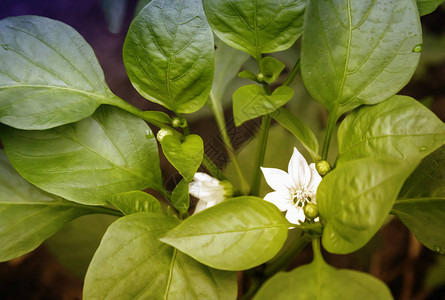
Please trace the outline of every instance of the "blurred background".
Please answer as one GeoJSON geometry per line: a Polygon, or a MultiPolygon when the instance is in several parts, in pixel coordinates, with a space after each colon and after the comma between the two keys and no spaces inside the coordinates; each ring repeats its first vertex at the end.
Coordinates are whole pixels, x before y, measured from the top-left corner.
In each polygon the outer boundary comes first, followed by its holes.
{"type": "MultiPolygon", "coordinates": [[[[108,225],[114,221],[114,217],[98,215],[80,217],[68,225],[43,245],[28,255],[0,264],[0,299],[81,299],[83,278],[90,260],[108,225]]],[[[11,16],[28,15],[44,16],[61,21],[75,28],[93,48],[104,71],[107,83],[115,94],[143,110],[165,110],[160,106],[147,101],[138,94],[129,81],[122,60],[122,47],[131,19],[149,0],[0,0],[0,19],[11,16]]],[[[325,255],[329,263],[339,268],[349,268],[371,273],[389,285],[396,299],[445,299],[445,258],[423,247],[396,218],[388,218],[387,223],[365,247],[356,253],[348,255],[325,255]]],[[[422,17],[424,36],[423,52],[418,70],[411,81],[399,94],[415,97],[445,121],[445,8],[442,4],[433,14],[422,17]]],[[[235,76],[239,70],[249,69],[255,71],[256,65],[248,56],[217,41],[217,52],[220,58],[216,63],[217,75],[229,65],[233,70],[225,71],[226,78],[218,79],[228,84],[227,90],[222,91],[228,130],[234,145],[238,149],[242,166],[249,177],[250,161],[256,147],[255,134],[260,124],[260,120],[253,120],[238,128],[234,126],[231,111],[231,95],[235,89],[248,82],[235,76]]],[[[192,132],[199,134],[205,142],[205,152],[221,167],[225,167],[227,176],[231,177],[234,172],[223,149],[223,145],[216,126],[207,107],[198,112],[187,116],[192,132]]],[[[297,76],[292,86],[295,91],[295,98],[287,104],[288,108],[309,125],[319,138],[323,138],[328,112],[308,95],[302,84],[301,77],[297,76]]],[[[265,166],[286,169],[294,146],[304,151],[295,138],[279,126],[273,126],[269,138],[265,166]]],[[[299,41],[290,49],[273,55],[288,66],[278,81],[283,80],[299,56],[299,41]]],[[[180,178],[174,168],[161,156],[161,165],[167,189],[171,190],[180,178]]],[[[313,255],[309,246],[294,262],[292,267],[310,262],[313,255]]],[[[269,191],[263,181],[261,196],[269,191]]],[[[331,160],[336,155],[334,143],[331,152],[331,160]]]]}

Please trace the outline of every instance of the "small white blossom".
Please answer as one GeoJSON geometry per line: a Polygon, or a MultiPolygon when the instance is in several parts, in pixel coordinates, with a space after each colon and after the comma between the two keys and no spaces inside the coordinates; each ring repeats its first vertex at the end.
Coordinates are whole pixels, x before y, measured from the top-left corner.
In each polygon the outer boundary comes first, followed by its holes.
{"type": "Polygon", "coordinates": [[[194,197],[198,198],[198,202],[195,209],[194,214],[195,214],[205,209],[224,201],[225,196],[230,196],[231,193],[230,188],[227,183],[219,181],[219,180],[205,173],[197,172],[194,176],[194,180],[189,183],[189,193],[194,197]]]}
{"type": "Polygon", "coordinates": [[[294,151],[288,166],[288,173],[282,170],[273,168],[261,168],[266,181],[270,187],[276,191],[267,194],[264,199],[274,204],[282,211],[287,211],[286,216],[289,222],[296,224],[305,220],[303,208],[307,203],[316,203],[315,197],[318,186],[321,180],[321,177],[316,170],[314,163],[308,165],[304,157],[294,147],[294,151]]]}

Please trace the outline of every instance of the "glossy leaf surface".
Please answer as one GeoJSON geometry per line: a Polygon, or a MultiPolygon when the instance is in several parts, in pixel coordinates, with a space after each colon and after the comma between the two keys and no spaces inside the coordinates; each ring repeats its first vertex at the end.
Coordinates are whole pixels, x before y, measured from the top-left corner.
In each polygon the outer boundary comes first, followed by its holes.
{"type": "Polygon", "coordinates": [[[181,141],[179,136],[173,135],[168,135],[163,138],[161,143],[163,152],[166,157],[173,166],[177,169],[187,182],[190,182],[200,165],[203,158],[204,148],[202,139],[197,135],[193,134],[186,136],[184,141],[181,141]]]}
{"type": "Polygon", "coordinates": [[[107,98],[115,98],[105,83],[103,72],[91,48],[81,36],[71,27],[61,22],[38,16],[22,16],[3,19],[0,23],[0,122],[21,129],[46,129],[77,121],[91,115],[101,103],[107,102],[107,98]]]}
{"type": "Polygon", "coordinates": [[[292,97],[294,93],[292,88],[285,86],[278,87],[271,95],[267,95],[262,86],[258,85],[247,85],[237,89],[233,95],[233,112],[236,126],[239,126],[246,121],[273,112],[288,102],[292,97]]]}
{"type": "Polygon", "coordinates": [[[393,299],[390,291],[386,285],[381,281],[365,273],[349,270],[336,269],[323,262],[312,262],[314,263],[297,268],[290,272],[282,273],[277,274],[265,283],[254,298],[254,300],[268,300],[272,299],[283,300],[306,300],[313,299],[334,300],[339,299],[350,300],[354,300],[359,298],[365,300],[382,300],[393,299]]]}
{"type": "Polygon", "coordinates": [[[339,164],[356,159],[368,157],[379,157],[387,159],[412,159],[417,160],[423,158],[445,143],[445,124],[428,109],[420,103],[410,97],[402,96],[394,96],[388,100],[375,106],[362,107],[351,114],[343,121],[338,131],[339,149],[339,164]]]}
{"type": "Polygon", "coordinates": [[[287,221],[275,206],[259,198],[246,196],[225,201],[188,218],[161,238],[162,241],[173,246],[201,262],[215,268],[225,270],[242,270],[254,267],[271,259],[280,249],[286,239],[289,226],[287,221]]]}
{"type": "Polygon", "coordinates": [[[177,184],[172,193],[171,201],[174,207],[182,214],[187,213],[190,204],[189,189],[188,182],[183,179],[177,184]]]}
{"type": "Polygon", "coordinates": [[[361,159],[339,166],[325,176],[318,187],[316,199],[321,218],[326,222],[324,229],[322,240],[324,248],[332,253],[341,254],[351,253],[362,247],[368,242],[381,226],[390,211],[405,180],[415,167],[405,162],[394,162],[376,159],[361,159]]]}
{"type": "Polygon", "coordinates": [[[301,0],[287,0],[283,1],[265,0],[261,1],[251,0],[232,1],[230,0],[204,0],[204,6],[210,25],[217,36],[226,43],[235,48],[246,52],[250,54],[258,60],[261,60],[261,53],[269,53],[284,50],[292,46],[292,45],[302,33],[303,17],[304,13],[305,1],[301,0]]]}
{"type": "Polygon", "coordinates": [[[29,181],[40,188],[69,200],[85,204],[105,204],[108,196],[116,193],[142,189],[149,187],[162,190],[157,144],[149,128],[145,122],[119,109],[108,106],[103,106],[97,110],[93,116],[78,122],[43,131],[24,131],[3,127],[0,133],[7,155],[18,172],[29,181]]]}
{"type": "Polygon", "coordinates": [[[420,53],[413,52],[413,48],[422,43],[420,22],[415,2],[411,0],[367,0],[361,1],[339,0],[316,0],[307,2],[305,21],[307,25],[304,29],[302,46],[301,63],[302,74],[305,85],[312,97],[321,102],[333,115],[338,116],[362,104],[376,104],[396,94],[402,87],[406,85],[414,73],[420,57],[420,53]]]}
{"type": "Polygon", "coordinates": [[[137,213],[120,219],[111,225],[104,236],[88,270],[85,280],[84,293],[84,299],[106,298],[111,299],[179,299],[236,299],[236,273],[215,270],[201,264],[184,254],[158,240],[159,236],[178,225],[179,220],[162,215],[150,213],[137,213]]]}
{"type": "Polygon", "coordinates": [[[153,196],[144,192],[140,191],[130,191],[113,195],[108,198],[108,202],[109,202],[119,209],[123,214],[128,215],[133,213],[142,212],[147,212],[162,213],[161,205],[157,199],[153,196]]]}
{"type": "Polygon", "coordinates": [[[123,53],[125,66],[131,81],[140,94],[149,100],[162,105],[171,110],[181,113],[191,113],[196,111],[204,105],[209,95],[213,79],[213,64],[214,52],[213,35],[205,17],[201,1],[197,0],[177,0],[171,1],[153,0],[141,10],[132,23],[125,41],[123,53]]]}
{"type": "Polygon", "coordinates": [[[278,77],[284,69],[286,65],[282,62],[273,57],[269,56],[262,58],[259,63],[260,72],[261,72],[263,76],[263,80],[268,83],[273,83],[278,77]]]}
{"type": "Polygon", "coordinates": [[[27,253],[35,249],[45,240],[52,235],[64,225],[70,221],[80,216],[102,211],[100,208],[82,206],[71,202],[65,201],[53,195],[47,193],[33,186],[19,175],[10,164],[3,150],[0,150],[0,245],[0,261],[6,261],[27,253]]]}
{"type": "Polygon", "coordinates": [[[444,0],[416,0],[420,16],[423,16],[433,12],[434,11],[443,3],[445,2],[444,0]]]}
{"type": "Polygon", "coordinates": [[[278,108],[275,112],[271,113],[271,117],[278,122],[296,137],[310,153],[314,161],[318,160],[320,158],[318,154],[319,146],[317,139],[314,134],[308,126],[294,115],[293,113],[288,110],[284,108],[278,108]]]}

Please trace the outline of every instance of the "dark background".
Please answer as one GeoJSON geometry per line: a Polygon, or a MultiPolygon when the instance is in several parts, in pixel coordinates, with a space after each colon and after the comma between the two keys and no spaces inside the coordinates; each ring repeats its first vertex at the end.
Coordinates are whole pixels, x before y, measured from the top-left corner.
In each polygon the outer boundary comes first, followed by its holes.
{"type": "MultiPolygon", "coordinates": [[[[163,108],[144,99],[133,89],[126,74],[122,59],[122,45],[137,4],[136,0],[128,0],[121,32],[116,34],[110,33],[100,0],[48,0],[44,1],[20,0],[0,0],[0,20],[6,17],[30,14],[44,16],[64,22],[75,28],[93,48],[104,71],[107,83],[115,94],[144,110],[163,110],[163,108]]],[[[362,250],[355,254],[342,256],[326,255],[328,261],[335,266],[362,270],[362,265],[367,265],[367,271],[387,283],[397,299],[445,299],[445,289],[440,287],[434,290],[425,289],[424,280],[431,267],[436,263],[437,255],[420,245],[399,221],[394,219],[362,250]]],[[[0,264],[0,299],[81,299],[82,280],[65,270],[43,245],[33,252],[23,257],[0,264]]],[[[429,99],[431,109],[443,120],[445,120],[445,55],[440,57],[440,51],[445,52],[445,47],[438,49],[439,57],[423,64],[422,74],[414,77],[410,84],[402,90],[401,94],[409,95],[419,99],[429,99]]],[[[424,29],[432,39],[443,39],[445,32],[445,9],[443,8],[421,19],[424,29]]],[[[197,118],[191,125],[192,130],[204,138],[215,136],[218,129],[210,118],[197,118]]],[[[305,249],[294,265],[306,263],[311,260],[311,249],[305,249]]],[[[170,178],[177,172],[163,159],[162,164],[164,176],[170,178]]],[[[241,140],[245,141],[253,131],[246,131],[250,134],[241,131],[241,140]]],[[[230,120],[230,111],[226,111],[227,116],[230,120]]]]}

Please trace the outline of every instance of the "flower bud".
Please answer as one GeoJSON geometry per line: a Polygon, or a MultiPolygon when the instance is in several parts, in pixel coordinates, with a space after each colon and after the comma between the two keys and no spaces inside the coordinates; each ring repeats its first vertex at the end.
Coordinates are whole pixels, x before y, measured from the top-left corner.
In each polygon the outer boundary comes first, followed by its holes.
{"type": "Polygon", "coordinates": [[[330,172],[331,168],[330,164],[325,160],[320,160],[318,161],[317,161],[315,166],[317,171],[321,176],[325,176],[326,174],[330,172]]]}
{"type": "Polygon", "coordinates": [[[172,126],[176,128],[179,127],[183,128],[187,126],[187,122],[184,118],[178,117],[174,117],[172,121],[172,126]]]}
{"type": "Polygon", "coordinates": [[[258,82],[263,82],[264,80],[264,76],[260,71],[257,75],[257,78],[258,82]]]}
{"type": "Polygon", "coordinates": [[[157,134],[157,140],[161,143],[164,137],[168,135],[173,135],[173,131],[171,129],[165,128],[163,128],[159,130],[157,134]]]}
{"type": "Polygon", "coordinates": [[[310,202],[305,205],[303,209],[305,216],[309,219],[314,219],[319,216],[317,205],[314,203],[310,202]]]}

